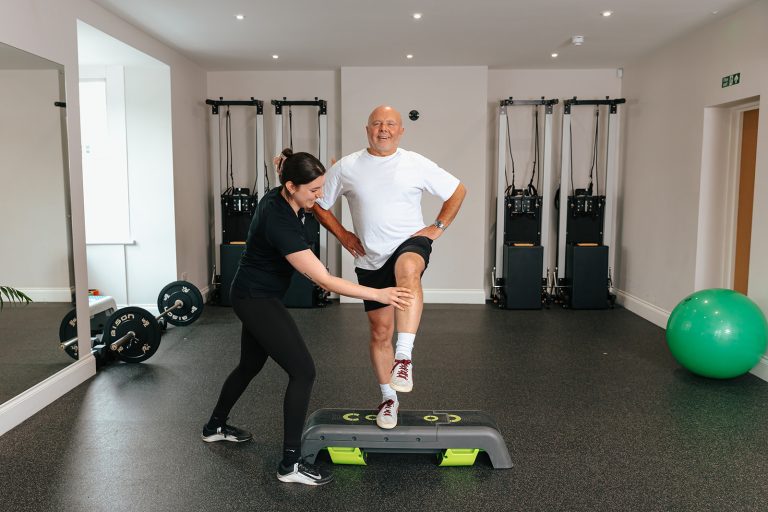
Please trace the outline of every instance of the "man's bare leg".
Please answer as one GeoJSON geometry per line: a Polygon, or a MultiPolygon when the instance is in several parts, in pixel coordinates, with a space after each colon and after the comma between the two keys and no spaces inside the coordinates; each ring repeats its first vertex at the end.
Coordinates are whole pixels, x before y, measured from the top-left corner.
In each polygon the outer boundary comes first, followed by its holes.
{"type": "Polygon", "coordinates": [[[415,297],[411,306],[403,311],[397,310],[395,313],[397,329],[397,342],[395,350],[395,362],[393,366],[390,384],[395,391],[408,392],[413,389],[412,350],[420,322],[423,309],[423,295],[421,283],[421,275],[426,266],[424,258],[419,254],[408,252],[399,256],[395,264],[395,276],[397,285],[409,288],[415,297]]]}
{"type": "Polygon", "coordinates": [[[368,316],[371,336],[369,348],[371,361],[382,395],[382,399],[376,421],[378,426],[385,429],[394,428],[397,424],[397,415],[399,407],[396,391],[390,386],[391,372],[394,363],[392,341],[395,322],[394,309],[392,305],[367,312],[368,316]]]}
{"type": "Polygon", "coordinates": [[[392,367],[394,362],[392,340],[395,323],[394,307],[389,306],[367,312],[369,321],[370,333],[370,342],[369,346],[371,362],[379,384],[389,384],[392,367]]]}
{"type": "Polygon", "coordinates": [[[398,333],[411,333],[415,335],[419,328],[423,307],[423,294],[421,282],[421,275],[425,269],[425,262],[422,256],[416,253],[410,252],[406,252],[399,256],[395,264],[395,275],[397,286],[401,287],[405,287],[411,290],[415,297],[411,306],[404,310],[395,310],[395,316],[398,333]]]}

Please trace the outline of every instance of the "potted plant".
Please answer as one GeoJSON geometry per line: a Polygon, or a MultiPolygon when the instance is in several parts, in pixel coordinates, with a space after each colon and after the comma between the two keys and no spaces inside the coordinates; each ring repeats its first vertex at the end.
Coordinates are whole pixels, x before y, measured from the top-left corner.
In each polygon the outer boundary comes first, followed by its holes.
{"type": "Polygon", "coordinates": [[[9,286],[0,285],[0,311],[2,310],[6,301],[12,303],[17,302],[27,304],[33,300],[24,293],[16,289],[9,286]]]}

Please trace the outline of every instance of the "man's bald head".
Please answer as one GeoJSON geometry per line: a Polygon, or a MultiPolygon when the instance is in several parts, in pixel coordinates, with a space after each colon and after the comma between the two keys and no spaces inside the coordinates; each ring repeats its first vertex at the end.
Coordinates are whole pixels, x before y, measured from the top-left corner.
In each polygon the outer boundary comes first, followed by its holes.
{"type": "Polygon", "coordinates": [[[400,113],[393,107],[386,105],[380,105],[373,110],[369,116],[368,121],[369,126],[374,118],[391,118],[396,119],[398,123],[402,125],[402,118],[400,113]]]}

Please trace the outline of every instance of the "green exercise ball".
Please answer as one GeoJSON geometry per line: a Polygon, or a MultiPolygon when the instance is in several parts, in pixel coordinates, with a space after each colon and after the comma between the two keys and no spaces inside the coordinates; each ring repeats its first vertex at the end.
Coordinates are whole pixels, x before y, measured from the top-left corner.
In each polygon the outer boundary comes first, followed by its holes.
{"type": "Polygon", "coordinates": [[[721,379],[733,378],[744,374],[757,365],[768,344],[768,324],[760,308],[745,295],[728,289],[707,289],[693,293],[681,301],[672,311],[667,324],[666,336],[670,352],[679,363],[693,373],[706,377],[721,379]]]}

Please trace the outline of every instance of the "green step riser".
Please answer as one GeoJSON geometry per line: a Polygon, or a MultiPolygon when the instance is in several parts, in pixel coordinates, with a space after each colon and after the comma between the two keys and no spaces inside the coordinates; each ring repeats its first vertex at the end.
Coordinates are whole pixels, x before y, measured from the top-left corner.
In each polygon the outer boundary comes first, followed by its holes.
{"type": "MultiPolygon", "coordinates": [[[[438,455],[439,466],[444,467],[472,466],[476,460],[477,454],[482,450],[476,449],[447,449],[438,455]]],[[[328,447],[327,449],[333,463],[343,465],[366,465],[366,457],[364,452],[358,448],[350,447],[328,447]]]]}

